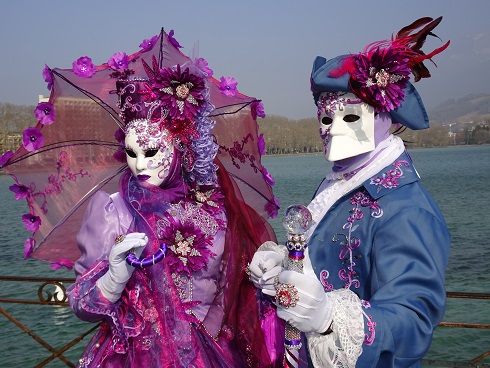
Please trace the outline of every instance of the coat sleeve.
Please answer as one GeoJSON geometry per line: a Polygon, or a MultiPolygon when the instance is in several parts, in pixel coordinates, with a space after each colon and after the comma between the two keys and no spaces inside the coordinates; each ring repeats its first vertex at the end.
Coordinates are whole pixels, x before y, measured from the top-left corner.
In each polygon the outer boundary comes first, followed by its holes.
{"type": "Polygon", "coordinates": [[[82,255],[75,264],[76,282],[70,286],[67,292],[70,306],[75,313],[80,319],[91,322],[96,322],[113,313],[115,309],[114,305],[104,297],[96,286],[96,281],[108,271],[108,255],[114,243],[114,239],[120,234],[127,233],[130,220],[129,212],[122,207],[118,195],[111,196],[103,192],[97,192],[91,200],[86,210],[80,230],[77,236],[77,242],[82,255]]]}
{"type": "Polygon", "coordinates": [[[373,292],[370,300],[363,303],[365,319],[365,339],[362,353],[357,363],[357,367],[409,367],[424,357],[431,343],[433,330],[439,323],[444,315],[446,298],[445,285],[445,271],[449,255],[450,237],[444,219],[425,209],[414,207],[398,212],[380,227],[374,235],[374,243],[370,261],[373,263],[370,287],[373,292]]]}

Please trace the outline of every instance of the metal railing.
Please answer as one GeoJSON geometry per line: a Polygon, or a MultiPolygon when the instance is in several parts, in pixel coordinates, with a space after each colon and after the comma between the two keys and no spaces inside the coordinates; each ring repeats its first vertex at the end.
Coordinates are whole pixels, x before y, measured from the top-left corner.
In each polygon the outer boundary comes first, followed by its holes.
{"type": "MultiPolygon", "coordinates": [[[[28,277],[0,276],[0,281],[18,282],[27,283],[41,283],[37,290],[37,300],[29,299],[6,298],[0,297],[0,303],[37,305],[50,306],[59,306],[68,307],[66,289],[63,283],[71,284],[76,280],[72,278],[46,278],[28,277]],[[55,287],[55,292],[48,289],[55,287]]],[[[34,367],[40,368],[45,366],[55,359],[59,360],[65,365],[69,367],[75,367],[75,364],[73,363],[62,354],[73,347],[85,337],[95,331],[100,326],[97,324],[60,348],[56,349],[33,331],[0,306],[0,313],[8,319],[9,321],[35,340],[39,344],[51,353],[41,362],[34,367]]]]}
{"type": "MultiPolygon", "coordinates": [[[[490,355],[490,350],[488,350],[466,362],[455,362],[427,359],[423,359],[422,362],[423,366],[434,367],[444,367],[467,368],[490,368],[490,363],[484,363],[481,361],[490,355]]],[[[461,322],[450,322],[444,321],[439,324],[439,327],[448,328],[458,328],[481,329],[487,330],[490,329],[490,324],[485,324],[461,322]]],[[[490,294],[482,293],[454,292],[447,292],[447,298],[452,299],[461,299],[484,300],[490,300],[490,294]]]]}
{"type": "MultiPolygon", "coordinates": [[[[46,306],[59,306],[68,307],[66,289],[62,283],[72,284],[75,280],[71,278],[48,278],[26,277],[0,276],[0,282],[4,281],[24,283],[36,283],[40,284],[37,290],[37,300],[29,299],[3,298],[0,294],[0,303],[19,304],[34,304],[46,306]],[[48,285],[51,288],[56,287],[54,292],[48,289],[48,285]]],[[[69,367],[75,367],[75,364],[69,361],[63,354],[74,346],[88,335],[95,331],[99,327],[98,323],[91,328],[57,350],[0,306],[0,313],[16,326],[51,353],[51,354],[40,363],[35,366],[35,368],[40,368],[45,366],[55,359],[59,360],[69,367]]],[[[490,350],[489,350],[468,361],[462,362],[443,361],[439,360],[423,359],[422,362],[423,366],[440,367],[490,368],[490,364],[481,361],[490,355],[490,350]]],[[[460,322],[449,322],[443,321],[439,326],[445,328],[458,328],[481,329],[487,330],[490,329],[490,324],[484,324],[460,322]]],[[[448,292],[446,297],[460,299],[471,299],[490,300],[490,294],[477,293],[448,292]]]]}

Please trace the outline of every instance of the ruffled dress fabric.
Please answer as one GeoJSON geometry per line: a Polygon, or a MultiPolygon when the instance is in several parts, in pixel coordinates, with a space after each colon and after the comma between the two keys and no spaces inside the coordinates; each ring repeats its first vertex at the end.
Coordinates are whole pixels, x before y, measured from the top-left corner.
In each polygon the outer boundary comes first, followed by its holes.
{"type": "Polygon", "coordinates": [[[78,280],[68,290],[70,305],[79,318],[92,322],[101,321],[101,326],[91,340],[79,361],[79,367],[277,367],[282,363],[284,325],[276,318],[275,311],[269,302],[260,298],[244,271],[253,254],[261,243],[275,236],[264,220],[240,200],[236,186],[223,170],[219,170],[221,189],[225,197],[225,211],[215,217],[222,225],[213,236],[212,253],[205,267],[192,273],[189,277],[182,278],[168,265],[168,257],[161,262],[145,269],[136,269],[117,303],[110,303],[96,286],[96,281],[107,272],[109,266],[107,258],[116,236],[130,232],[145,232],[150,239],[142,256],[154,253],[160,244],[154,230],[160,215],[169,214],[177,222],[180,215],[174,211],[187,194],[178,187],[182,180],[177,180],[166,189],[159,188],[151,190],[135,184],[129,172],[121,178],[119,194],[111,195],[101,192],[95,195],[87,209],[82,227],[77,238],[82,255],[75,265],[78,280]]]}

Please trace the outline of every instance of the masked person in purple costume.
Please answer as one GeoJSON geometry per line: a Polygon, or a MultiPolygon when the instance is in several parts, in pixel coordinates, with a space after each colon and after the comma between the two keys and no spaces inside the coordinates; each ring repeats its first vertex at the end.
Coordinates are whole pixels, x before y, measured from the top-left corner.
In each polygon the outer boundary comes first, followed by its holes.
{"type": "Polygon", "coordinates": [[[193,63],[161,69],[146,67],[148,78],[131,77],[116,82],[121,118],[123,123],[121,147],[129,168],[119,180],[119,192],[112,194],[97,192],[88,206],[77,239],[82,255],[75,265],[77,280],[68,291],[70,305],[79,318],[92,322],[101,321],[101,327],[91,340],[79,362],[80,367],[273,367],[279,352],[266,342],[262,331],[255,289],[245,273],[245,268],[258,246],[275,237],[263,219],[244,203],[226,171],[215,157],[218,147],[211,132],[215,122],[208,116],[212,110],[206,79],[193,63]]]}
{"type": "Polygon", "coordinates": [[[429,127],[428,117],[419,95],[409,80],[411,71],[417,80],[431,76],[422,62],[445,50],[449,43],[427,55],[420,50],[425,40],[441,19],[422,18],[401,30],[392,40],[372,43],[359,54],[344,55],[328,60],[320,56],[315,59],[311,76],[311,87],[318,110],[318,117],[327,160],[333,161],[333,168],[320,185],[308,207],[314,222],[307,232],[308,246],[304,262],[304,274],[284,270],[285,247],[271,242],[261,245],[250,266],[252,280],[264,293],[274,297],[277,290],[289,290],[292,299],[286,298],[284,292],[276,299],[278,316],[306,334],[308,363],[312,367],[418,367],[430,345],[433,331],[444,315],[446,298],[444,280],[450,245],[450,237],[444,220],[436,204],[424,188],[401,139],[389,133],[393,123],[417,130],[429,127]]]}

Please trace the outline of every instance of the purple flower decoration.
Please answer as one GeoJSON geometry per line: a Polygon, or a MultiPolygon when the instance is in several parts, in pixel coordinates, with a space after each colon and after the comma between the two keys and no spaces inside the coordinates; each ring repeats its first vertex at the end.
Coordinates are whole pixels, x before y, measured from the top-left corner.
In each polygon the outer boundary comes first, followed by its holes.
{"type": "Polygon", "coordinates": [[[238,83],[236,79],[232,77],[221,77],[220,80],[220,84],[219,88],[221,93],[226,96],[231,97],[235,96],[238,92],[237,87],[237,83],[238,83]]]}
{"type": "Polygon", "coordinates": [[[207,76],[212,76],[214,73],[212,69],[210,67],[209,69],[208,62],[203,58],[199,58],[195,60],[195,64],[198,69],[207,74],[207,76]]]}
{"type": "Polygon", "coordinates": [[[169,250],[166,257],[167,263],[171,272],[184,273],[190,276],[194,272],[207,268],[209,258],[216,255],[210,249],[210,241],[202,231],[190,224],[184,225],[179,223],[168,226],[161,229],[162,240],[167,244],[169,250]]]}
{"type": "Polygon", "coordinates": [[[257,143],[258,149],[260,154],[263,155],[266,153],[265,148],[266,145],[265,142],[263,134],[260,134],[258,138],[258,142],[257,143]]]}
{"type": "Polygon", "coordinates": [[[112,55],[108,61],[108,64],[112,69],[117,70],[124,70],[128,68],[129,62],[129,58],[127,54],[123,52],[117,52],[112,55]]]}
{"type": "Polygon", "coordinates": [[[73,62],[72,67],[74,74],[80,77],[85,78],[91,78],[94,74],[95,76],[96,69],[93,63],[91,58],[86,56],[83,56],[73,62]]]}
{"type": "Polygon", "coordinates": [[[50,268],[53,270],[58,270],[64,267],[70,270],[73,268],[74,263],[71,261],[67,259],[59,259],[55,262],[53,262],[50,264],[50,268]]]}
{"type": "Polygon", "coordinates": [[[42,72],[42,77],[43,75],[44,80],[47,84],[47,89],[50,90],[52,89],[53,83],[53,75],[50,69],[46,64],[42,72]]]}
{"type": "Polygon", "coordinates": [[[264,179],[269,185],[274,186],[275,184],[275,182],[271,175],[268,172],[265,167],[262,167],[262,175],[264,179]]]}
{"type": "Polygon", "coordinates": [[[375,108],[377,112],[389,112],[399,107],[404,99],[405,93],[404,89],[410,76],[411,70],[408,64],[408,59],[402,53],[392,48],[383,49],[377,48],[365,54],[362,53],[354,57],[355,68],[351,76],[353,80],[350,84],[355,94],[365,102],[375,108]]]}
{"type": "Polygon", "coordinates": [[[264,208],[265,210],[268,214],[271,219],[277,217],[279,208],[280,208],[280,201],[275,197],[273,197],[273,202],[268,201],[265,206],[264,208]]]}
{"type": "Polygon", "coordinates": [[[27,198],[29,194],[29,188],[21,184],[16,184],[9,186],[9,190],[11,190],[14,194],[14,198],[17,200],[21,200],[27,198]]]}
{"type": "Polygon", "coordinates": [[[27,238],[24,244],[24,259],[26,259],[30,257],[34,249],[35,245],[35,241],[32,237],[28,237],[30,238],[27,238]]]}
{"type": "Polygon", "coordinates": [[[29,127],[23,131],[23,145],[26,150],[30,152],[32,152],[38,150],[44,143],[44,138],[40,130],[34,127],[29,127]]]}
{"type": "Polygon", "coordinates": [[[156,35],[148,39],[144,39],[142,43],[138,46],[143,49],[141,50],[143,51],[148,51],[152,49],[155,45],[158,38],[158,35],[156,35]]]}
{"type": "Polygon", "coordinates": [[[37,106],[34,111],[34,114],[41,124],[45,125],[49,125],[53,123],[56,117],[55,114],[54,107],[51,103],[47,102],[40,102],[37,106]]]}
{"type": "Polygon", "coordinates": [[[256,121],[257,117],[264,118],[266,117],[263,104],[261,101],[253,101],[251,105],[251,110],[252,116],[256,121]]]}
{"type": "Polygon", "coordinates": [[[0,156],[0,167],[2,167],[13,155],[13,151],[11,150],[7,151],[5,153],[0,156]]]}
{"type": "Polygon", "coordinates": [[[174,35],[174,30],[170,30],[170,31],[168,35],[169,42],[176,48],[178,49],[184,47],[179,44],[179,42],[173,37],[174,35]]]}
{"type": "Polygon", "coordinates": [[[202,107],[206,102],[204,94],[205,87],[204,80],[195,74],[190,73],[188,68],[182,70],[178,64],[175,69],[171,68],[166,68],[161,70],[159,75],[156,76],[156,82],[152,85],[153,91],[159,95],[158,97],[162,103],[168,110],[169,117],[174,119],[185,120],[187,119],[193,121],[194,117],[199,113],[202,107]]]}
{"type": "Polygon", "coordinates": [[[29,213],[30,214],[24,214],[22,217],[22,221],[27,230],[33,233],[38,230],[38,229],[41,224],[41,220],[39,217],[29,213]]]}

